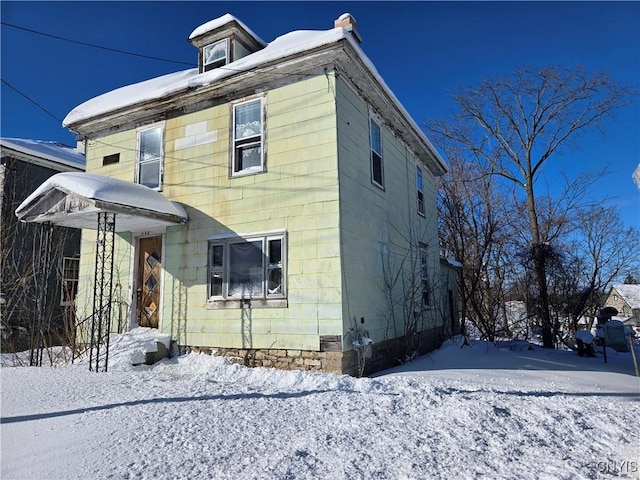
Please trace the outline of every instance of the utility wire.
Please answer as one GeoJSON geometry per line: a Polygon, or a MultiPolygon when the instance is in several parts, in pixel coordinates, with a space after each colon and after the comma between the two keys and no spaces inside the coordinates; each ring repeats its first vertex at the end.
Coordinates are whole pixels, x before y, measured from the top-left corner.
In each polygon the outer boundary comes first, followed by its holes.
{"type": "MultiPolygon", "coordinates": [[[[75,40],[55,35],[0,21],[0,25],[10,27],[30,33],[56,39],[89,47],[127,55],[161,61],[186,65],[195,66],[193,63],[174,60],[126,51],[75,40]]],[[[33,104],[49,116],[61,124],[64,122],[36,101],[12,85],[3,78],[2,83],[33,104]]],[[[297,76],[310,77],[318,75],[316,74],[307,74],[280,72],[271,71],[267,72],[263,71],[262,74],[277,76],[297,76]]],[[[241,73],[247,71],[244,69],[235,69],[228,66],[222,66],[217,69],[241,73]]],[[[106,146],[114,146],[123,149],[121,146],[110,145],[105,142],[93,140],[106,146]]],[[[137,151],[138,150],[123,148],[127,150],[137,151]]]]}
{"type": "Polygon", "coordinates": [[[24,27],[4,22],[0,22],[1,25],[13,28],[35,34],[64,41],[81,45],[113,52],[132,56],[167,62],[192,66],[196,66],[191,62],[187,62],[174,60],[126,51],[94,44],[71,39],[34,30],[24,27]]]}
{"type": "MultiPolygon", "coordinates": [[[[126,51],[71,39],[30,29],[28,28],[4,22],[0,22],[1,25],[6,26],[31,33],[68,42],[78,44],[89,47],[132,56],[172,63],[187,65],[191,67],[197,67],[197,65],[192,62],[187,62],[174,60],[126,51]]],[[[303,74],[271,71],[267,72],[261,72],[264,74],[275,76],[298,76],[309,77],[316,76],[316,74],[303,74]]],[[[216,69],[241,73],[246,71],[246,69],[235,69],[227,65],[218,67],[216,69]]]]}
{"type": "Polygon", "coordinates": [[[48,110],[36,101],[31,98],[27,95],[19,90],[8,82],[3,78],[1,80],[3,84],[4,84],[11,89],[30,102],[36,106],[48,115],[53,118],[61,124],[63,123],[62,120],[48,110]]]}

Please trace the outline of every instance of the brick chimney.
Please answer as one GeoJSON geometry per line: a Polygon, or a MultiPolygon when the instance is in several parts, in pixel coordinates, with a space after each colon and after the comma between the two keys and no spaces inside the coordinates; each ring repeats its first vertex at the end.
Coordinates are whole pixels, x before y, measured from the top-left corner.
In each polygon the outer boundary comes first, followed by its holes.
{"type": "Polygon", "coordinates": [[[362,41],[359,33],[357,30],[357,26],[355,18],[349,13],[343,13],[339,18],[334,21],[334,27],[336,28],[340,27],[344,28],[351,33],[359,45],[362,41]]]}

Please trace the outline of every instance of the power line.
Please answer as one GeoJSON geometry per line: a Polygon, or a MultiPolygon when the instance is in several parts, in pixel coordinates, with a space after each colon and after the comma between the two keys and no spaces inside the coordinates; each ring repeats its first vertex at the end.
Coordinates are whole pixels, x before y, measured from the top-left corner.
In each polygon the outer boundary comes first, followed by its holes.
{"type": "MultiPolygon", "coordinates": [[[[122,54],[149,59],[185,65],[192,67],[196,67],[197,65],[191,62],[180,61],[131,52],[103,46],[86,42],[79,41],[47,33],[34,30],[24,27],[3,22],[0,22],[1,25],[6,26],[39,35],[85,46],[122,54]]],[[[317,74],[297,74],[282,72],[277,72],[273,71],[267,72],[262,71],[263,74],[286,77],[287,76],[296,76],[311,77],[317,74]]],[[[247,69],[236,69],[228,65],[217,67],[217,69],[240,73],[245,72],[247,69]]]]}
{"type": "Polygon", "coordinates": [[[36,106],[48,115],[53,118],[61,124],[64,122],[36,101],[31,98],[27,95],[19,90],[8,82],[3,78],[1,80],[3,84],[4,84],[11,89],[30,102],[36,106]]]}
{"type": "MultiPolygon", "coordinates": [[[[0,22],[1,25],[24,31],[30,33],[85,46],[122,54],[154,60],[194,66],[193,63],[179,61],[141,54],[112,48],[71,39],[35,30],[5,22],[0,22]]],[[[52,113],[39,103],[12,85],[3,78],[2,83],[33,104],[49,116],[61,124],[64,124],[62,120],[52,113]]],[[[312,77],[318,75],[314,73],[294,73],[267,71],[263,71],[260,73],[273,76],[312,77]]],[[[231,72],[242,73],[248,71],[245,69],[236,69],[226,65],[217,68],[231,72]]],[[[107,142],[95,141],[107,146],[107,142]]],[[[259,65],[257,70],[261,70],[259,65]]]]}
{"type": "Polygon", "coordinates": [[[34,34],[81,45],[113,52],[132,56],[167,62],[192,66],[196,66],[191,62],[186,62],[169,59],[131,52],[80,41],[67,38],[47,33],[34,30],[24,27],[4,22],[0,22],[1,25],[13,28],[34,34]]]}

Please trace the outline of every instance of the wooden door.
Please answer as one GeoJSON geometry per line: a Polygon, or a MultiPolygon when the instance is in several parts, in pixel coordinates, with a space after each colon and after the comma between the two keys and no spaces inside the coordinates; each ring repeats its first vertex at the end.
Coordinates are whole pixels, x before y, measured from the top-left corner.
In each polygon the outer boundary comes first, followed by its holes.
{"type": "Polygon", "coordinates": [[[160,309],[159,310],[160,301],[162,258],[161,260],[162,244],[162,236],[140,238],[139,243],[138,268],[138,320],[139,326],[145,327],[158,328],[160,309]]]}

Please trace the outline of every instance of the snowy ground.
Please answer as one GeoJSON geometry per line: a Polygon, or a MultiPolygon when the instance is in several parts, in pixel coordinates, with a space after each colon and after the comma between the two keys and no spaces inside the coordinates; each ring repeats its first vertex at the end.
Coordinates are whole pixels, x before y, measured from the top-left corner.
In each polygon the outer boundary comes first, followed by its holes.
{"type": "Polygon", "coordinates": [[[135,350],[130,342],[115,343],[109,373],[90,373],[85,365],[33,368],[2,367],[1,442],[1,479],[217,479],[427,479],[434,478],[547,479],[610,478],[616,476],[640,478],[640,385],[629,354],[610,352],[607,366],[601,358],[581,358],[572,352],[550,351],[518,345],[504,349],[479,342],[464,348],[450,341],[438,351],[373,378],[356,379],[346,376],[245,368],[216,357],[194,354],[148,366],[130,367],[128,352],[135,350]]]}

